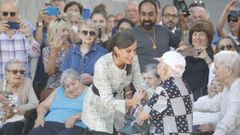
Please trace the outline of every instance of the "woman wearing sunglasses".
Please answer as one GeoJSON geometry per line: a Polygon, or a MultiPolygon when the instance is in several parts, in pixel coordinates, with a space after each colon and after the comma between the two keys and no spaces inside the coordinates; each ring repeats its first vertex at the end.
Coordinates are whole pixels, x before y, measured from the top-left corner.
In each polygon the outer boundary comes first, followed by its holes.
{"type": "Polygon", "coordinates": [[[94,66],[96,61],[103,55],[107,53],[107,50],[100,46],[94,43],[97,37],[97,31],[95,25],[92,21],[88,20],[81,23],[81,24],[79,32],[79,36],[82,41],[82,43],[80,46],[76,46],[72,48],[70,48],[66,55],[64,62],[61,69],[63,71],[68,68],[72,68],[81,74],[82,80],[85,85],[90,85],[92,82],[92,78],[94,71],[94,66]]]}
{"type": "Polygon", "coordinates": [[[24,114],[28,111],[33,109],[37,107],[38,103],[38,100],[35,94],[32,86],[32,82],[31,80],[24,77],[25,70],[23,68],[22,62],[16,59],[11,59],[13,60],[8,61],[5,67],[5,70],[6,74],[5,79],[0,81],[0,104],[1,120],[4,124],[2,130],[3,135],[20,135],[18,134],[22,132],[22,129],[24,124],[23,120],[23,116],[21,116],[17,117],[17,114],[21,114],[20,115],[24,114]],[[9,121],[11,117],[14,122],[9,122],[9,121]],[[16,121],[19,120],[21,121],[16,121]]]}

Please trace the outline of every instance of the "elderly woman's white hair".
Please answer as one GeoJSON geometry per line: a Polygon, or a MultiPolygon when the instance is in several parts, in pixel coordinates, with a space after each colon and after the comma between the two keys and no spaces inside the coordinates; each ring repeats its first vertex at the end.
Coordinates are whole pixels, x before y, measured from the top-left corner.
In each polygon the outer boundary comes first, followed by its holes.
{"type": "Polygon", "coordinates": [[[224,68],[228,68],[232,69],[233,75],[237,77],[240,77],[240,56],[237,52],[233,51],[222,51],[218,53],[214,56],[214,62],[217,63],[218,63],[218,65],[224,68]]]}
{"type": "Polygon", "coordinates": [[[5,67],[5,71],[8,71],[9,70],[9,66],[13,64],[21,64],[23,67],[23,63],[18,59],[14,59],[16,58],[10,60],[6,63],[5,67]]]}
{"type": "Polygon", "coordinates": [[[72,78],[72,79],[81,81],[82,80],[79,74],[73,69],[69,68],[70,69],[66,69],[62,74],[60,79],[60,83],[63,87],[64,83],[64,81],[68,78],[72,78]]]}

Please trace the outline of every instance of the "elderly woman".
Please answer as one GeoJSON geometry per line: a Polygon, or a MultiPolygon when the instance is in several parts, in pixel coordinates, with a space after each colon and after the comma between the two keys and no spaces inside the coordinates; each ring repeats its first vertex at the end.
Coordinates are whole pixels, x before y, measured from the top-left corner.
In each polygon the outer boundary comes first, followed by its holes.
{"type": "Polygon", "coordinates": [[[195,102],[200,96],[207,95],[207,86],[208,82],[209,70],[208,65],[212,62],[213,52],[212,48],[211,47],[211,42],[213,38],[213,33],[214,31],[213,26],[211,22],[206,20],[199,20],[193,24],[189,31],[189,41],[190,45],[188,46],[183,46],[177,49],[177,51],[181,50],[182,49],[187,51],[188,49],[189,53],[190,54],[187,54],[185,58],[186,60],[186,69],[183,75],[183,77],[186,81],[190,88],[193,93],[194,99],[195,102]]]}
{"type": "Polygon", "coordinates": [[[97,35],[97,31],[95,25],[90,20],[82,22],[82,23],[80,27],[79,35],[80,39],[81,37],[82,43],[80,46],[76,46],[72,48],[70,48],[66,55],[64,62],[61,69],[63,71],[68,68],[72,68],[76,70],[79,74],[80,73],[83,80],[82,80],[84,84],[89,85],[92,83],[92,78],[94,71],[94,66],[97,60],[103,55],[107,53],[107,50],[100,46],[94,43],[95,40],[97,35]]]}
{"type": "Polygon", "coordinates": [[[218,82],[222,83],[225,87],[223,91],[215,97],[209,101],[210,104],[201,108],[194,107],[195,110],[204,111],[211,111],[217,112],[215,111],[220,111],[220,113],[214,133],[214,135],[236,135],[240,133],[240,123],[239,125],[240,117],[240,98],[239,100],[240,92],[239,90],[240,86],[240,56],[237,52],[231,51],[222,51],[220,52],[214,56],[215,69],[214,71],[216,75],[215,77],[218,82]]]}
{"type": "Polygon", "coordinates": [[[192,128],[192,96],[191,92],[183,81],[182,79],[182,75],[185,69],[186,62],[183,56],[179,53],[170,51],[164,53],[162,57],[156,59],[159,61],[158,68],[158,73],[162,81],[162,83],[156,88],[154,93],[152,97],[150,98],[150,102],[145,106],[143,110],[139,115],[139,120],[142,121],[149,119],[150,123],[152,127],[149,134],[162,134],[166,135],[173,134],[191,134],[192,128]]]}
{"type": "MultiPolygon", "coordinates": [[[[115,128],[117,131],[122,128],[124,123],[124,116],[130,106],[134,106],[141,103],[140,102],[145,93],[142,90],[146,89],[142,75],[141,75],[137,56],[135,54],[136,48],[137,46],[135,36],[128,32],[120,32],[113,36],[110,42],[114,45],[113,52],[107,54],[101,57],[96,63],[94,69],[93,84],[90,88],[86,95],[84,102],[82,118],[83,122],[92,130],[92,135],[108,135],[113,134],[115,128]],[[124,99],[124,93],[123,88],[128,85],[132,82],[137,90],[138,96],[135,96],[134,99],[124,99]]],[[[125,91],[125,93],[129,93],[131,91],[125,91]]]]}
{"type": "Polygon", "coordinates": [[[84,97],[88,87],[84,86],[81,82],[81,78],[77,72],[72,69],[68,69],[63,72],[63,73],[60,80],[61,85],[50,94],[49,97],[40,104],[37,109],[37,118],[35,122],[35,127],[37,127],[28,133],[31,135],[43,135],[41,134],[48,135],[83,135],[87,130],[86,131],[86,126],[82,123],[81,119],[81,115],[83,104],[84,97]]]}
{"type": "MultiPolygon", "coordinates": [[[[5,67],[5,70],[6,74],[5,79],[0,81],[0,89],[1,87],[0,93],[1,91],[0,98],[0,110],[4,112],[6,117],[10,117],[17,113],[24,114],[24,113],[37,107],[38,103],[38,100],[35,94],[32,86],[32,82],[30,79],[24,78],[24,70],[22,62],[16,59],[11,59],[13,60],[8,61],[5,67]]],[[[3,135],[20,135],[18,134],[22,132],[23,125],[24,125],[23,121],[16,121],[18,122],[13,122],[5,124],[2,129],[3,135]]]]}
{"type": "Polygon", "coordinates": [[[152,63],[151,63],[147,65],[146,65],[143,73],[142,73],[147,85],[148,85],[152,88],[150,89],[148,89],[148,94],[149,98],[153,95],[153,91],[154,92],[156,87],[160,85],[161,82],[160,77],[157,72],[157,65],[152,63]]]}
{"type": "Polygon", "coordinates": [[[46,88],[43,91],[40,96],[40,99],[43,100],[56,88],[60,85],[60,82],[59,82],[61,74],[60,70],[59,70],[63,62],[68,49],[71,45],[67,40],[69,36],[69,31],[71,26],[70,23],[63,18],[57,18],[49,24],[48,29],[47,42],[48,40],[48,46],[44,48],[42,53],[45,72],[49,75],[46,88]]]}

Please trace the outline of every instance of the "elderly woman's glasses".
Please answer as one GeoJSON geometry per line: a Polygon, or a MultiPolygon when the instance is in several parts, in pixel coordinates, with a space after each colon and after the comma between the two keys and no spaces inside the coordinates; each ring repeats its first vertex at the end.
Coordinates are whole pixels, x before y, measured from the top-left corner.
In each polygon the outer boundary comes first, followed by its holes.
{"type": "Polygon", "coordinates": [[[233,45],[229,45],[231,44],[227,45],[219,45],[219,50],[225,50],[225,48],[228,49],[228,50],[233,48],[233,45]]]}
{"type": "Polygon", "coordinates": [[[8,72],[10,72],[14,74],[18,74],[18,73],[22,75],[26,72],[23,70],[8,70],[8,72]]]}
{"type": "Polygon", "coordinates": [[[6,17],[6,16],[10,15],[12,17],[16,16],[16,12],[2,12],[2,15],[6,17]]]}
{"type": "Polygon", "coordinates": [[[82,33],[83,35],[88,36],[86,35],[95,36],[96,35],[95,31],[91,31],[83,30],[82,33]]]}

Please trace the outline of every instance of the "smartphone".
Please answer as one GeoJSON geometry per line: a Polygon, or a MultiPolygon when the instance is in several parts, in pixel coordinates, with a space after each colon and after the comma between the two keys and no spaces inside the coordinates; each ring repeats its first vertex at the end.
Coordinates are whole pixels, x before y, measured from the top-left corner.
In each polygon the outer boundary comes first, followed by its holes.
{"type": "Polygon", "coordinates": [[[48,6],[45,10],[45,14],[52,16],[58,16],[60,13],[59,8],[51,6],[49,8],[48,6]]]}
{"type": "Polygon", "coordinates": [[[200,54],[200,49],[196,48],[194,48],[194,56],[199,56],[200,54]]]}
{"type": "Polygon", "coordinates": [[[178,2],[178,6],[181,11],[182,11],[184,16],[186,17],[190,15],[190,13],[188,9],[188,6],[184,0],[179,0],[178,2]]]}
{"type": "Polygon", "coordinates": [[[18,30],[20,27],[20,23],[16,22],[8,22],[6,23],[10,26],[7,28],[11,29],[15,29],[18,30]]]}
{"type": "Polygon", "coordinates": [[[83,8],[82,12],[82,16],[83,20],[86,20],[90,18],[90,9],[88,8],[83,8]]]}
{"type": "Polygon", "coordinates": [[[101,39],[102,33],[102,29],[100,28],[98,28],[98,38],[101,39]]]}

